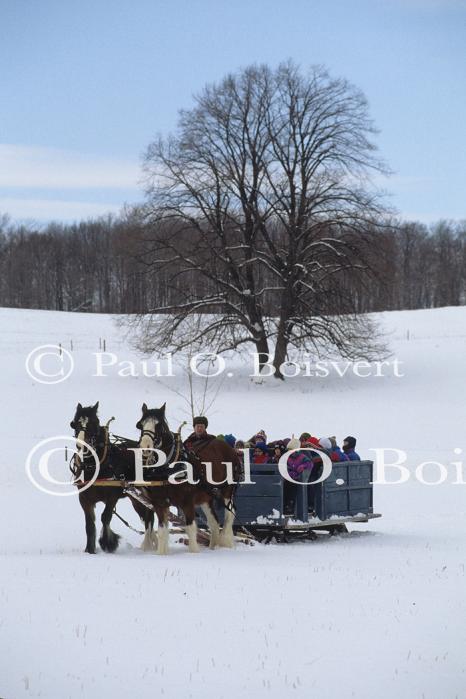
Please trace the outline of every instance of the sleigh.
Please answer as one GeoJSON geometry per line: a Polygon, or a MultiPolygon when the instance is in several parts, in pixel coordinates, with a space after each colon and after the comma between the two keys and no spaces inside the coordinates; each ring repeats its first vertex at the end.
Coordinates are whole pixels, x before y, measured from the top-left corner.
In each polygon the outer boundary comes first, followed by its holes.
{"type": "MultiPolygon", "coordinates": [[[[309,471],[305,471],[301,476],[301,482],[295,486],[295,496],[292,511],[287,506],[284,481],[276,464],[251,464],[251,484],[243,484],[238,488],[235,499],[236,510],[235,529],[238,534],[243,531],[260,541],[288,541],[300,538],[316,538],[318,532],[326,532],[332,535],[346,533],[348,523],[366,523],[371,520],[382,516],[373,510],[373,461],[347,461],[332,464],[332,472],[324,482],[314,484],[309,481],[309,471]]],[[[204,526],[201,517],[200,526],[204,526]]]]}

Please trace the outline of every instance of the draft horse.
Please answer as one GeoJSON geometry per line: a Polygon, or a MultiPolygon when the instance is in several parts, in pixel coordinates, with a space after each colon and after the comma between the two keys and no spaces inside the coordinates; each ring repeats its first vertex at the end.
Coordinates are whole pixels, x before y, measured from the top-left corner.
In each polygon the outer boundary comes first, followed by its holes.
{"type": "MultiPolygon", "coordinates": [[[[92,406],[83,407],[79,402],[74,417],[70,424],[75,433],[75,437],[93,448],[99,460],[99,478],[111,478],[134,479],[134,453],[127,446],[110,444],[108,429],[100,424],[97,413],[99,402],[92,406]]],[[[85,515],[85,523],[87,539],[85,553],[96,554],[95,507],[98,501],[104,503],[104,509],[101,517],[102,527],[99,543],[104,551],[112,553],[118,548],[120,536],[111,529],[110,524],[115,507],[119,499],[126,497],[123,486],[99,486],[93,485],[84,490],[80,488],[79,500],[85,515]]],[[[73,473],[76,479],[83,473],[85,482],[94,477],[96,465],[92,453],[81,445],[74,459],[73,473]]],[[[154,513],[139,502],[131,499],[134,508],[144,522],[146,533],[143,548],[154,548],[156,542],[153,533],[154,513]]]]}
{"type": "Polygon", "coordinates": [[[236,485],[220,482],[226,480],[228,472],[225,462],[232,462],[233,481],[239,480],[241,464],[235,451],[225,441],[214,439],[202,449],[202,459],[211,463],[212,480],[219,485],[214,485],[207,480],[205,465],[200,461],[199,454],[187,453],[181,442],[181,436],[170,431],[165,416],[165,404],[160,408],[149,409],[145,403],[142,406],[142,416],[136,425],[140,432],[139,446],[142,450],[143,464],[147,466],[152,463],[153,449],[158,449],[165,454],[167,464],[174,463],[180,460],[189,461],[193,467],[193,474],[200,484],[196,485],[185,482],[171,483],[165,478],[158,487],[147,486],[144,490],[158,517],[158,544],[157,553],[163,554],[168,553],[169,530],[168,526],[170,505],[175,505],[183,511],[186,521],[186,528],[191,552],[198,552],[195,506],[201,506],[206,517],[210,532],[210,549],[219,546],[233,547],[233,531],[234,511],[233,496],[236,485]],[[221,496],[226,508],[223,528],[221,532],[214,506],[214,500],[221,496]]]}

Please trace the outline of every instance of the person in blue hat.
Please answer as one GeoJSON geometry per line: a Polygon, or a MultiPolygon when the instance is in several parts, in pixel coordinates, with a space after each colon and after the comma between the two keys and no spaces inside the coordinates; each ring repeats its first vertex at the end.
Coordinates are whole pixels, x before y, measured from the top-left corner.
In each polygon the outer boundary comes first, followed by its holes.
{"type": "Polygon", "coordinates": [[[356,442],[356,438],[352,437],[353,436],[349,436],[344,439],[342,447],[344,452],[350,461],[361,461],[360,457],[355,451],[356,442]]]}

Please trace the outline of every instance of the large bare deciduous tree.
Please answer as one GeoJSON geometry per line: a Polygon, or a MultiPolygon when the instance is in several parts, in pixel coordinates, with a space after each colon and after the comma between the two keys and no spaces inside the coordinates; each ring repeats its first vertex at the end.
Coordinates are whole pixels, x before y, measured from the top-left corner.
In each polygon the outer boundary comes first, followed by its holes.
{"type": "Polygon", "coordinates": [[[367,275],[366,247],[375,240],[384,211],[375,188],[370,185],[369,173],[385,171],[372,140],[375,132],[364,95],[345,80],[333,78],[320,66],[304,74],[290,61],[273,70],[266,66],[251,66],[201,91],[192,109],[181,112],[177,133],[151,143],[145,161],[148,193],[146,251],[148,264],[167,276],[167,284],[177,290],[172,303],[152,308],[144,323],[143,346],[147,349],[183,349],[202,339],[218,352],[253,343],[264,360],[272,347],[275,376],[282,377],[280,367],[290,347],[326,352],[334,350],[346,358],[374,358],[382,348],[368,318],[357,314],[354,294],[345,283],[349,275],[367,275]]]}

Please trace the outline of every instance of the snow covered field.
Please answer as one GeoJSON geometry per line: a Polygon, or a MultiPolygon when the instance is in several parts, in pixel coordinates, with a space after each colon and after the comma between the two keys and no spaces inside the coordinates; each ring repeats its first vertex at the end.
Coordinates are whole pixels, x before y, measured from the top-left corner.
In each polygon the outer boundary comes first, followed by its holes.
{"type": "MultiPolygon", "coordinates": [[[[405,484],[375,486],[375,508],[384,518],[354,527],[348,535],[305,543],[206,550],[196,556],[172,541],[169,557],[140,552],[140,538],[114,519],[112,525],[123,537],[117,554],[84,555],[84,518],[76,497],[51,497],[34,488],[26,476],[24,464],[29,450],[43,438],[70,433],[69,423],[79,400],[84,406],[100,401],[101,423],[114,415],[113,432],[135,437],[142,401],[155,408],[167,400],[167,414],[172,430],[186,417],[186,378],[180,370],[172,378],[122,377],[110,366],[105,377],[94,377],[100,337],[121,361],[142,359],[120,338],[110,316],[0,309],[1,414],[0,489],[0,698],[41,697],[45,699],[176,696],[225,699],[238,696],[403,699],[464,699],[466,695],[466,485],[454,485],[458,470],[451,462],[465,462],[466,374],[466,307],[380,314],[404,376],[385,375],[360,378],[350,371],[341,377],[333,370],[327,378],[303,377],[257,384],[249,379],[250,366],[233,364],[209,413],[209,431],[246,438],[263,427],[271,440],[307,430],[319,436],[355,434],[362,458],[374,458],[373,448],[404,449],[412,478],[405,484]],[[60,343],[69,350],[72,342],[75,368],[68,380],[51,386],[33,381],[24,368],[27,354],[39,345],[60,343]],[[426,460],[440,461],[447,469],[446,482],[436,486],[424,485],[413,477],[417,465],[426,460]]],[[[136,526],[140,525],[131,506],[124,500],[117,509],[136,526]]],[[[439,467],[425,468],[425,479],[438,479],[439,467]]]]}

